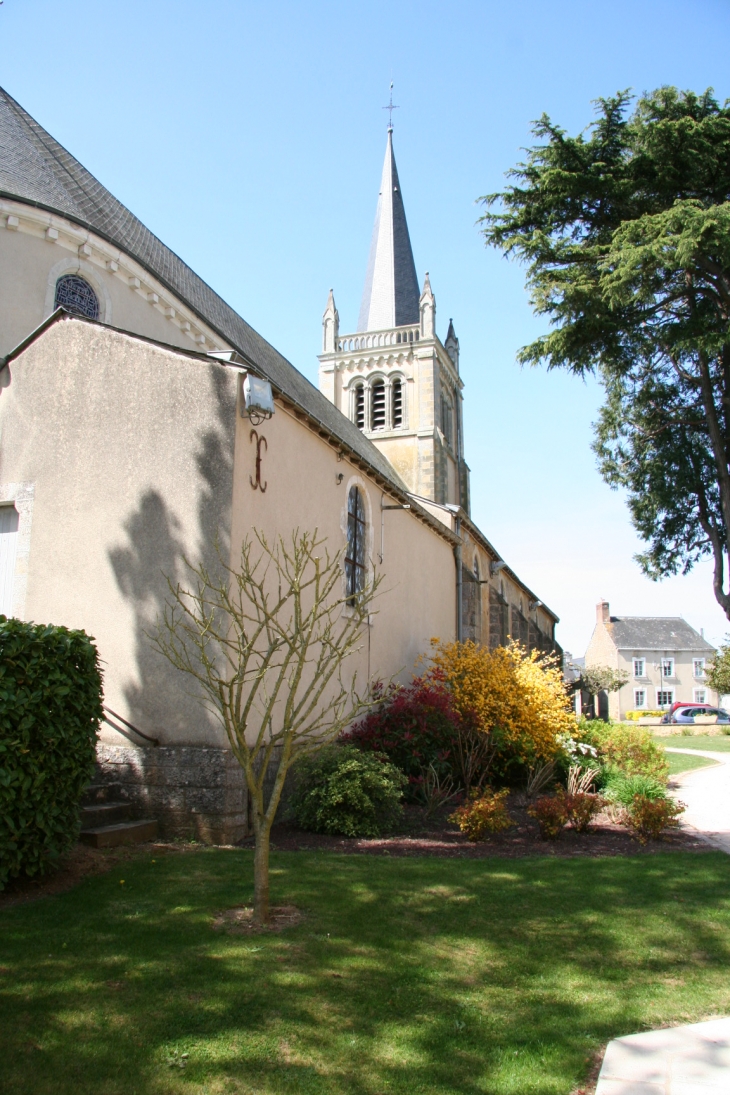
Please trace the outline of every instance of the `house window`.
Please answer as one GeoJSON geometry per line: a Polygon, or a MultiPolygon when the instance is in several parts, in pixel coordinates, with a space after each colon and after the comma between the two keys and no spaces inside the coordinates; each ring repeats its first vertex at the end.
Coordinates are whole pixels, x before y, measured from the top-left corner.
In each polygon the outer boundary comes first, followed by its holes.
{"type": "Polygon", "coordinates": [[[644,678],[646,674],[646,663],[645,658],[633,658],[633,674],[635,678],[644,678]]]}
{"type": "Polygon", "coordinates": [[[12,614],[13,594],[19,514],[13,505],[2,505],[0,509],[0,613],[8,617],[12,614]]]}
{"type": "Polygon", "coordinates": [[[358,384],[354,390],[354,401],[353,416],[355,424],[359,429],[364,430],[365,426],[365,390],[363,384],[358,384]]]}
{"type": "Polygon", "coordinates": [[[382,430],[385,428],[385,412],[386,408],[385,387],[384,381],[380,380],[373,383],[371,390],[371,431],[382,430]]]}
{"type": "Polygon", "coordinates": [[[661,708],[671,706],[674,701],[674,693],[672,689],[667,690],[657,690],[657,706],[661,708]]]}
{"type": "Polygon", "coordinates": [[[662,667],[662,676],[665,678],[673,678],[675,674],[675,662],[673,658],[663,658],[661,663],[662,667]]]}
{"type": "Polygon", "coordinates": [[[77,275],[65,275],[57,280],[55,292],[54,308],[63,307],[68,311],[95,320],[99,318],[99,303],[96,295],[87,281],[77,275]]]}
{"type": "Polygon", "coordinates": [[[703,679],[705,676],[705,659],[703,658],[693,660],[693,677],[703,679]]]}
{"type": "Polygon", "coordinates": [[[365,588],[366,568],[365,546],[366,538],[366,523],[364,501],[361,492],[357,486],[352,486],[349,492],[348,499],[347,541],[345,562],[346,584],[346,592],[349,603],[354,603],[355,596],[365,588]]]}
{"type": "Polygon", "coordinates": [[[707,703],[707,690],[704,688],[694,688],[693,691],[693,699],[695,703],[703,704],[707,703]]]}
{"type": "Polygon", "coordinates": [[[403,427],[403,391],[401,379],[395,379],[392,384],[391,393],[392,391],[392,425],[394,429],[403,427]]]}
{"type": "Polygon", "coordinates": [[[646,689],[634,689],[634,706],[638,709],[644,708],[647,706],[646,701],[646,689]]]}

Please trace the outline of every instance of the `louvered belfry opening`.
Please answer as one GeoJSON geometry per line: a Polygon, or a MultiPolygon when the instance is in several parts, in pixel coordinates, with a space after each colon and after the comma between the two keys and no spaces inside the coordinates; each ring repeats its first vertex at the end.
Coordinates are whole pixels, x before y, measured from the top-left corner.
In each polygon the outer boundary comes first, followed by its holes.
{"type": "Polygon", "coordinates": [[[395,379],[392,384],[392,424],[393,428],[400,428],[403,423],[402,381],[399,379],[395,379]]]}
{"type": "Polygon", "coordinates": [[[386,412],[385,387],[383,380],[373,383],[371,391],[371,428],[373,431],[385,429],[386,412]]]}
{"type": "Polygon", "coordinates": [[[354,401],[354,420],[357,427],[363,431],[365,428],[365,387],[361,384],[355,388],[354,401]]]}

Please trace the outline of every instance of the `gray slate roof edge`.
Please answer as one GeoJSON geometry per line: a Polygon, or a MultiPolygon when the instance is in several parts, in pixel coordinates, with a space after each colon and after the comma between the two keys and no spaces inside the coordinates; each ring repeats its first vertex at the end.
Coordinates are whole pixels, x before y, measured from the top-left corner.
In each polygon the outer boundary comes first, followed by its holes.
{"type": "MultiPolygon", "coordinates": [[[[197,360],[203,364],[225,368],[232,368],[229,364],[210,354],[179,347],[145,335],[73,313],[59,307],[4,357],[0,361],[0,372],[58,321],[76,321],[156,346],[172,353],[197,360]]],[[[347,455],[353,463],[363,465],[376,481],[384,481],[388,491],[401,502],[408,504],[410,510],[419,520],[452,546],[456,546],[460,541],[456,535],[421,506],[405,488],[385,479],[377,469],[339,437],[331,433],[318,421],[297,405],[293,405],[319,436],[328,435],[323,439],[328,439],[347,455]]],[[[285,393],[276,392],[281,402],[293,404],[285,393]]]]}
{"type": "MultiPolygon", "coordinates": [[[[9,140],[17,140],[16,128],[23,132],[30,154],[28,159],[42,159],[44,168],[55,169],[54,186],[45,178],[47,200],[0,184],[0,195],[59,215],[94,233],[132,257],[228,344],[238,351],[282,393],[312,418],[343,441],[396,490],[406,492],[406,486],[386,459],[365,435],[344,415],[298,370],[254,329],[180,258],[145,226],[5,91],[0,87],[0,131],[4,116],[11,112],[15,126],[9,140]],[[101,222],[83,215],[82,204],[96,213],[103,207],[105,219],[117,229],[109,232],[101,222]],[[60,191],[66,196],[66,206],[54,199],[60,191]]],[[[43,189],[44,176],[26,180],[27,189],[43,189]]],[[[20,176],[26,161],[18,154],[20,176]]],[[[12,167],[11,163],[6,169],[13,179],[12,167]]]]}
{"type": "Polygon", "coordinates": [[[683,617],[644,617],[610,616],[609,621],[610,625],[625,623],[636,627],[638,634],[629,637],[623,636],[612,626],[607,629],[617,650],[642,649],[651,650],[702,651],[714,653],[716,648],[701,635],[683,617]],[[667,641],[663,642],[655,635],[646,635],[646,641],[642,641],[641,625],[646,625],[644,630],[674,624],[678,631],[684,632],[684,637],[667,635],[660,636],[667,641]],[[628,638],[636,638],[638,642],[630,642],[628,638]],[[692,642],[687,641],[691,636],[692,642]]]}

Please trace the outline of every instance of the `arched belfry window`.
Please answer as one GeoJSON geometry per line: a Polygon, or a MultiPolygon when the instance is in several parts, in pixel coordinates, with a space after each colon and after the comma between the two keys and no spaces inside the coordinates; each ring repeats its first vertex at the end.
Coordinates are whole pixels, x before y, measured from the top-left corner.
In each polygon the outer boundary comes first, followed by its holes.
{"type": "Polygon", "coordinates": [[[345,563],[346,585],[346,595],[352,603],[357,594],[365,588],[366,572],[366,520],[364,500],[360,489],[356,486],[351,486],[348,496],[347,541],[345,563]]]}
{"type": "Polygon", "coordinates": [[[383,380],[377,380],[372,384],[371,391],[371,430],[373,431],[385,429],[386,423],[386,395],[385,384],[383,380]]]}
{"type": "Polygon", "coordinates": [[[353,409],[353,419],[356,425],[359,429],[364,430],[365,426],[365,389],[363,384],[359,384],[354,388],[353,409]]]}
{"type": "Polygon", "coordinates": [[[93,289],[85,279],[76,274],[61,276],[56,283],[54,309],[61,307],[72,313],[96,320],[99,316],[100,312],[98,299],[93,289]]]}
{"type": "Polygon", "coordinates": [[[401,428],[403,424],[403,385],[400,377],[393,380],[391,387],[392,413],[392,427],[395,429],[401,428]]]}

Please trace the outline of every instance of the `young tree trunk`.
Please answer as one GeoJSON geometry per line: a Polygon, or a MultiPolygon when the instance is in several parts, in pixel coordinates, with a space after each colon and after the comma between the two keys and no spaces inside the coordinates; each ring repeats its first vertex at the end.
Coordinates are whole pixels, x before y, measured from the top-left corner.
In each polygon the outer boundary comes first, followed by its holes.
{"type": "Polygon", "coordinates": [[[254,876],[254,922],[259,925],[267,925],[269,918],[269,864],[270,842],[270,824],[256,821],[255,827],[254,876]]]}

